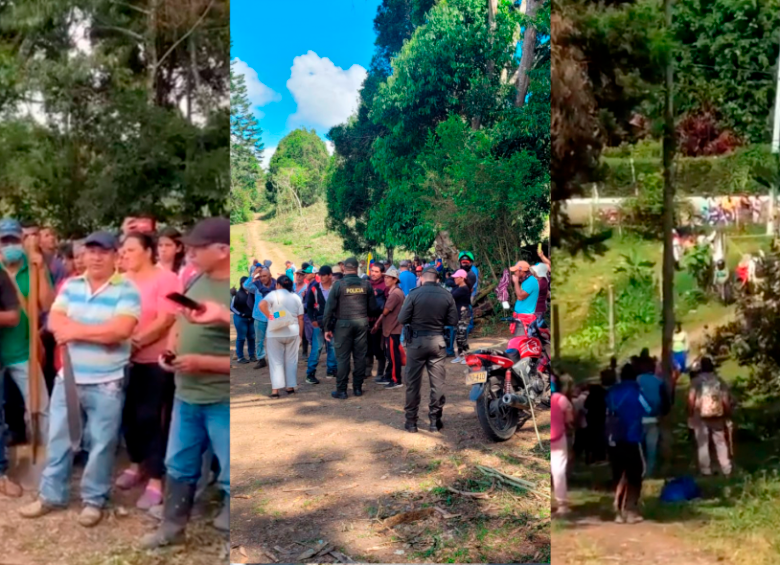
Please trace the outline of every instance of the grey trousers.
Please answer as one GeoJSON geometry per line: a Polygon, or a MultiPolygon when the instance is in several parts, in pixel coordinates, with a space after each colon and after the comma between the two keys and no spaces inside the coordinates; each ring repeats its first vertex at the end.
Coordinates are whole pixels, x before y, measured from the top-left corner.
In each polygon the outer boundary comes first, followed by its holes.
{"type": "Polygon", "coordinates": [[[429,407],[429,417],[433,419],[441,419],[445,402],[444,388],[446,377],[445,361],[446,357],[446,344],[443,336],[429,336],[413,338],[409,341],[407,348],[406,398],[405,413],[407,422],[418,422],[418,411],[421,399],[422,369],[427,369],[431,389],[429,407]]]}
{"type": "Polygon", "coordinates": [[[698,419],[693,421],[694,427],[694,431],[697,444],[697,450],[700,472],[704,475],[709,475],[712,473],[710,453],[710,438],[714,444],[719,464],[724,475],[731,475],[732,467],[726,435],[726,422],[722,419],[706,420],[698,419]]]}

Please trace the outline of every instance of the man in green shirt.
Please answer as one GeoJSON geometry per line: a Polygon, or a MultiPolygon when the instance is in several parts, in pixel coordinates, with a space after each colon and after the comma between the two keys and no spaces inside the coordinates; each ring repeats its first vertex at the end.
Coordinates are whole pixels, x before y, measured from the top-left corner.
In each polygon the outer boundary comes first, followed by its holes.
{"type": "MultiPolygon", "coordinates": [[[[1,219],[0,224],[0,268],[8,274],[21,307],[19,322],[14,326],[0,329],[0,361],[6,369],[6,374],[13,379],[25,402],[25,419],[28,425],[31,411],[29,395],[30,355],[30,326],[27,314],[29,307],[28,300],[30,292],[30,276],[32,271],[37,271],[38,279],[38,311],[42,313],[49,310],[55,297],[50,276],[44,266],[43,256],[37,251],[28,251],[23,244],[23,227],[16,219],[1,219]]],[[[45,438],[48,400],[47,390],[41,372],[37,370],[42,396],[42,412],[41,433],[45,438]]]]}
{"type": "MultiPolygon", "coordinates": [[[[190,516],[201,471],[203,454],[209,443],[220,465],[218,485],[226,493],[222,509],[214,521],[215,528],[229,532],[229,507],[230,477],[229,456],[230,434],[230,348],[229,325],[210,317],[200,318],[196,315],[180,316],[172,334],[170,351],[176,355],[172,363],[175,369],[176,390],[166,460],[167,477],[165,487],[163,522],[156,532],[144,537],[141,543],[147,549],[184,542],[184,531],[190,516]]],[[[208,218],[198,223],[182,241],[193,251],[193,261],[199,273],[185,292],[188,297],[201,304],[216,303],[229,310],[230,246],[230,220],[219,218],[208,218]]]]}

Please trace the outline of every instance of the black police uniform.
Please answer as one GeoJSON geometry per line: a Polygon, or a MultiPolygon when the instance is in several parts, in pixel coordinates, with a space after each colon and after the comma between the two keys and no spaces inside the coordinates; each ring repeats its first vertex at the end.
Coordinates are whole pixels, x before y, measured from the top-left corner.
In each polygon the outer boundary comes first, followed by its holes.
{"type": "Polygon", "coordinates": [[[323,320],[325,331],[333,331],[333,343],[337,359],[337,391],[346,393],[350,369],[350,357],[354,357],[353,387],[354,391],[361,391],[366,372],[368,321],[369,313],[378,309],[373,290],[369,282],[361,279],[355,274],[348,274],[342,279],[334,282],[326,302],[323,320]]]}
{"type": "Polygon", "coordinates": [[[432,430],[441,428],[441,418],[445,402],[444,389],[446,370],[444,365],[446,357],[446,345],[444,335],[444,326],[455,326],[458,321],[457,309],[451,293],[434,282],[427,282],[411,291],[404,303],[398,318],[399,322],[411,330],[407,335],[407,381],[405,413],[407,426],[416,425],[420,400],[420,393],[423,368],[427,368],[430,381],[431,393],[429,409],[432,430]]]}

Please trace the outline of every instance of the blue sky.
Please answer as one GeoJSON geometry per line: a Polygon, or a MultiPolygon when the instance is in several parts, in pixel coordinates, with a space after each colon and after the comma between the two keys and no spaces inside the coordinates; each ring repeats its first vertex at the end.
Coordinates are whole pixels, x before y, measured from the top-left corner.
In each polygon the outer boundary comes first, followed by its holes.
{"type": "Polygon", "coordinates": [[[315,128],[323,139],[330,127],[344,121],[356,109],[358,92],[374,50],[373,20],[381,0],[343,0],[282,2],[267,0],[231,0],[231,37],[233,45],[230,59],[240,59],[237,70],[245,76],[250,96],[262,128],[266,162],[282,137],[297,127],[315,128]]]}

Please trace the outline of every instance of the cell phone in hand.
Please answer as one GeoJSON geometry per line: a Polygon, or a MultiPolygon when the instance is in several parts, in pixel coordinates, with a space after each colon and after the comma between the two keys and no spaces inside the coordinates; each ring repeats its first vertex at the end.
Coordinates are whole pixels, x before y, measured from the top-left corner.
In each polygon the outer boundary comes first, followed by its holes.
{"type": "Polygon", "coordinates": [[[185,308],[192,310],[199,311],[203,310],[203,305],[195,301],[180,293],[169,293],[165,298],[185,308]]]}
{"type": "Polygon", "coordinates": [[[169,372],[175,372],[173,364],[177,356],[171,351],[167,351],[160,356],[158,363],[163,369],[169,372]]]}

